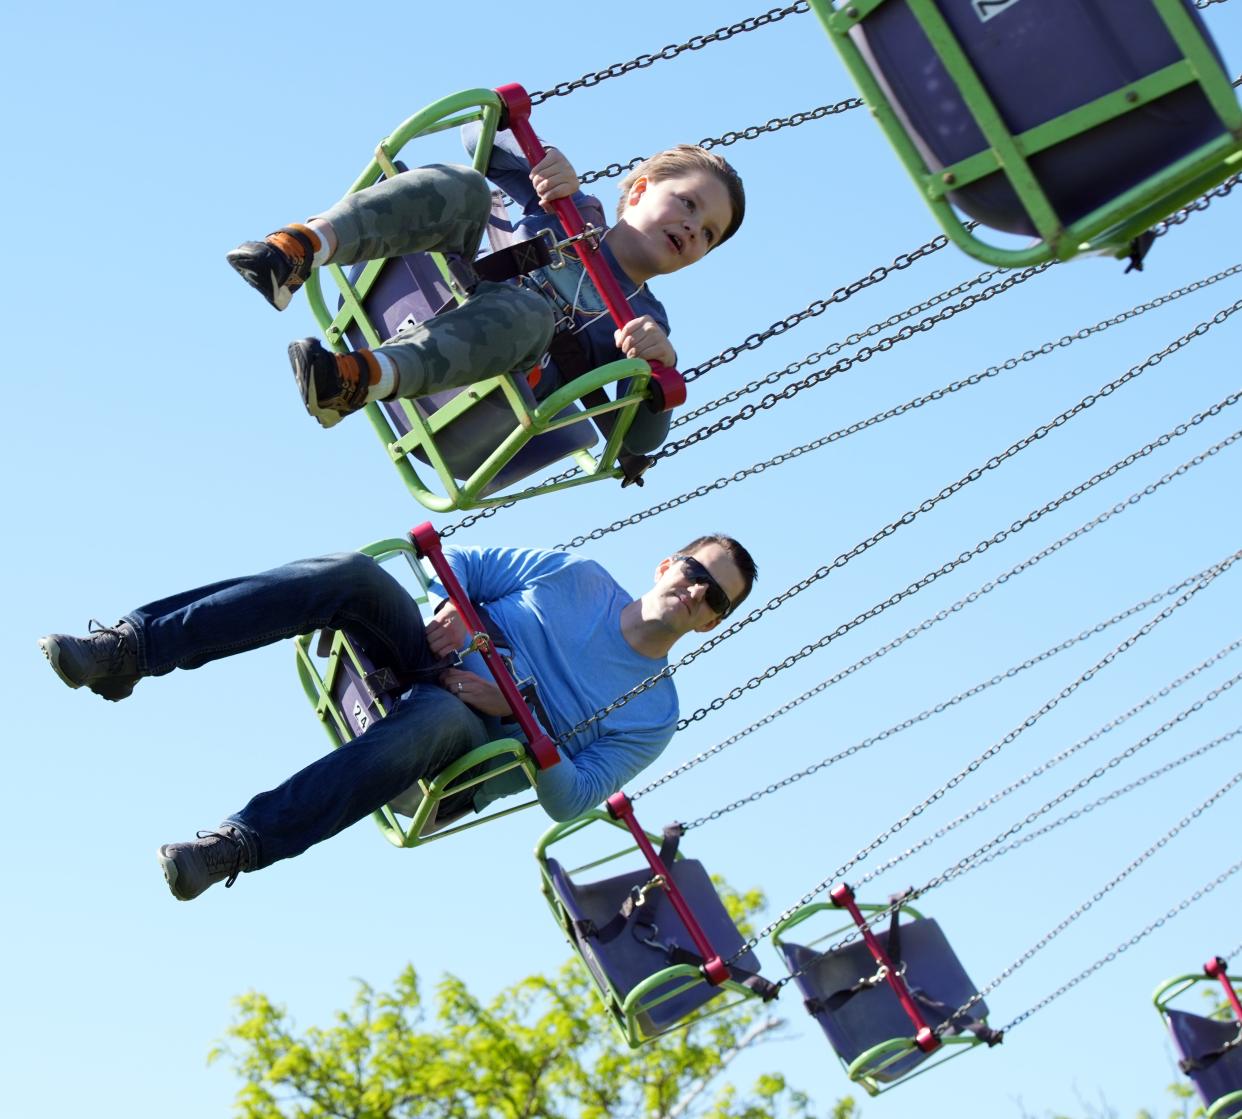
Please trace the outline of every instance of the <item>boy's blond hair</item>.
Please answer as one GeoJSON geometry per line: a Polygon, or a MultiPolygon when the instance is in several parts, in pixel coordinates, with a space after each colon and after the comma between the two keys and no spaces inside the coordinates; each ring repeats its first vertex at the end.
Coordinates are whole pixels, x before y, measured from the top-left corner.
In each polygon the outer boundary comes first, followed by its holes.
{"type": "Polygon", "coordinates": [[[699,146],[683,144],[657,153],[643,161],[626,175],[619,185],[620,196],[616,212],[618,219],[623,215],[627,205],[626,199],[631,186],[643,176],[654,182],[694,170],[704,170],[716,176],[726,188],[731,206],[732,216],[728,225],[712,248],[717,248],[731,237],[741,225],[745,211],[745,196],[742,180],[734,168],[723,158],[699,146]]]}

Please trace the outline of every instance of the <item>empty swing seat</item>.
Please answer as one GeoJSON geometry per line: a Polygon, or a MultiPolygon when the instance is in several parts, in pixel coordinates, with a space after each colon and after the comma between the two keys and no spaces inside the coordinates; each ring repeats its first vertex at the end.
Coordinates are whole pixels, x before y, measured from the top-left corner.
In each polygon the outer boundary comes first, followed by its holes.
{"type": "MultiPolygon", "coordinates": [[[[695,938],[654,876],[651,864],[638,855],[636,869],[595,881],[583,881],[547,853],[547,846],[597,822],[624,827],[604,812],[595,809],[574,820],[554,825],[541,839],[535,850],[541,867],[543,893],[560,928],[585,963],[615,1028],[634,1047],[747,999],[775,997],[778,989],[758,974],[760,964],[743,939],[700,861],[678,857],[676,836],[667,831],[658,858],[684,902],[722,972],[711,983],[695,938]]],[[[590,868],[619,858],[635,862],[635,848],[628,847],[589,864],[590,868]]]]}
{"type": "MultiPolygon", "coordinates": [[[[779,937],[775,942],[806,1001],[808,1011],[816,1019],[850,1075],[874,1095],[882,1085],[901,1080],[932,1055],[915,1047],[913,1024],[889,984],[882,982],[848,993],[862,980],[876,975],[876,964],[866,944],[859,942],[825,953],[779,937]]],[[[907,986],[926,1022],[934,1029],[978,993],[935,920],[920,918],[900,924],[900,962],[907,986]]],[[[983,1024],[989,1009],[980,999],[952,1033],[983,1024]]],[[[885,949],[889,950],[889,931],[872,930],[885,949]]]]}
{"type": "Polygon", "coordinates": [[[1164,1014],[1175,1045],[1182,1059],[1183,1068],[1194,1084],[1211,1119],[1235,1119],[1242,1116],[1242,1024],[1235,1020],[1218,1020],[1174,1009],[1165,1009],[1164,1014]]]}
{"type": "MultiPolygon", "coordinates": [[[[1218,53],[1190,0],[888,0],[825,17],[833,38],[908,167],[935,207],[945,199],[985,226],[1046,239],[1047,252],[1022,252],[1023,264],[1097,247],[1118,252],[1138,233],[1230,174],[1242,149],[1241,114],[1218,53]],[[1105,240],[1097,246],[1084,243],[1099,233],[1105,240]]],[[[943,211],[936,214],[962,248],[983,247],[943,211]]],[[[1018,251],[997,250],[986,258],[995,263],[1019,263],[1018,251]]]]}

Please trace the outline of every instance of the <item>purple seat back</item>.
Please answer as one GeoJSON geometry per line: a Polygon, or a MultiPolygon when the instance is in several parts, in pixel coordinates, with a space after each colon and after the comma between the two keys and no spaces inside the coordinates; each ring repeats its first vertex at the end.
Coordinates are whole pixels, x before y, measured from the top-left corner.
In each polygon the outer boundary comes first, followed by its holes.
{"type": "MultiPolygon", "coordinates": [[[[1178,61],[1182,57],[1153,4],[1136,0],[1040,0],[1014,4],[985,18],[973,0],[943,0],[937,5],[958,38],[1011,133],[1018,134],[1178,61]]],[[[1191,84],[1032,157],[1030,164],[1064,225],[1075,221],[1225,132],[1199,87],[1191,84]]],[[[886,89],[909,134],[934,171],[985,149],[986,143],[960,95],[905,3],[893,2],[883,5],[854,32],[873,73],[886,89]]],[[[949,195],[954,205],[986,225],[1018,234],[1036,234],[1004,174],[997,172],[949,195]]],[[[1182,1],[1206,37],[1201,19],[1189,0],[1182,1]]]]}
{"type": "MultiPolygon", "coordinates": [[[[456,306],[453,295],[432,258],[423,252],[387,260],[362,303],[378,333],[387,341],[409,324],[423,322],[456,306]]],[[[467,479],[517,425],[513,411],[498,393],[491,393],[435,435],[436,445],[456,479],[467,479]]],[[[595,428],[589,420],[537,435],[524,445],[482,492],[484,496],[502,489],[579,450],[589,449],[597,440],[595,428]]],[[[488,233],[493,250],[512,241],[512,230],[495,200],[488,233]]],[[[423,416],[429,416],[465,390],[458,388],[435,393],[412,402],[423,416]]],[[[411,428],[400,402],[383,402],[383,406],[396,433],[404,436],[411,428]]],[[[463,286],[469,283],[468,270],[459,258],[449,255],[449,267],[463,286]]],[[[514,383],[529,408],[535,407],[535,396],[522,376],[514,376],[514,383]]],[[[364,348],[367,344],[357,324],[344,331],[353,349],[364,348]]],[[[580,409],[572,405],[558,413],[558,418],[575,415],[580,409]]],[[[349,275],[352,284],[363,269],[359,264],[349,275]]],[[[426,464],[428,456],[416,449],[414,454],[426,464]]]]}
{"type": "MultiPolygon", "coordinates": [[[[1165,1014],[1176,1047],[1183,1059],[1198,1060],[1222,1047],[1239,1036],[1239,1023],[1233,1020],[1221,1021],[1173,1009],[1166,1009],[1165,1014]]],[[[1207,1064],[1205,1068],[1191,1070],[1187,1074],[1195,1085],[1206,1107],[1210,1107],[1216,1100],[1233,1092],[1242,1092],[1242,1044],[1207,1064]]],[[[1223,1110],[1216,1119],[1231,1119],[1242,1115],[1242,1098],[1223,1110]]]]}
{"type": "MultiPolygon", "coordinates": [[[[606,944],[595,937],[584,935],[574,922],[588,920],[598,928],[610,923],[633,888],[642,886],[652,878],[649,867],[589,884],[574,883],[555,859],[547,859],[548,877],[570,920],[568,930],[593,975],[605,990],[611,985],[624,999],[641,981],[671,965],[662,946],[672,943],[694,953],[695,944],[662,890],[647,893],[643,916],[656,924],[660,948],[644,944],[635,933],[646,937],[651,931],[635,922],[606,944]]],[[[717,953],[727,959],[743,947],[743,939],[726,911],[701,862],[680,858],[670,864],[671,874],[717,953]]],[[[640,1014],[637,1020],[645,1036],[661,1033],[696,1011],[723,992],[703,982],[640,1014]]],[[[750,973],[759,971],[758,959],[748,950],[735,963],[750,973]]],[[[685,980],[672,980],[669,990],[685,980]]],[[[650,997],[658,997],[663,986],[650,997]]]]}
{"type": "MultiPolygon", "coordinates": [[[[812,1012],[837,1054],[848,1064],[874,1046],[894,1038],[914,1038],[915,1028],[888,983],[882,983],[856,993],[836,1009],[812,1012]]],[[[977,992],[935,920],[923,918],[900,925],[900,957],[906,968],[906,983],[955,1011],[977,992]]],[[[785,941],[778,947],[805,998],[823,1000],[875,974],[877,966],[867,946],[859,941],[824,955],[801,945],[785,941]]],[[[881,1071],[867,1074],[880,1081],[890,1082],[902,1078],[929,1055],[915,1049],[881,1071]]],[[[989,1011],[982,999],[968,1012],[973,1020],[983,1019],[989,1011]]],[[[929,1026],[938,1025],[945,1017],[920,1007],[929,1026]]],[[[876,930],[876,935],[887,951],[888,931],[876,930]]]]}

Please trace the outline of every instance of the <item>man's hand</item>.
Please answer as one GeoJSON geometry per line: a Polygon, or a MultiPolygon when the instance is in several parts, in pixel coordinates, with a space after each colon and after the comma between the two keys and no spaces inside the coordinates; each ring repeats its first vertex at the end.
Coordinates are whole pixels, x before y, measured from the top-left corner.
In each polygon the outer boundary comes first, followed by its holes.
{"type": "Polygon", "coordinates": [[[438,658],[446,656],[462,648],[470,640],[470,634],[460,614],[450,600],[427,622],[425,628],[428,645],[433,654],[438,658]]]}
{"type": "Polygon", "coordinates": [[[512,713],[498,686],[493,682],[460,668],[451,668],[441,674],[440,681],[443,687],[472,708],[484,714],[502,717],[512,713]]]}
{"type": "Polygon", "coordinates": [[[530,179],[543,209],[550,212],[553,208],[549,205],[552,201],[572,196],[579,188],[579,181],[575,171],[567,159],[559,150],[549,147],[543,159],[531,169],[530,179]]]}
{"type": "Polygon", "coordinates": [[[616,347],[628,358],[636,358],[673,368],[676,364],[676,353],[663,330],[651,316],[646,315],[633,319],[614,333],[616,347]]]}

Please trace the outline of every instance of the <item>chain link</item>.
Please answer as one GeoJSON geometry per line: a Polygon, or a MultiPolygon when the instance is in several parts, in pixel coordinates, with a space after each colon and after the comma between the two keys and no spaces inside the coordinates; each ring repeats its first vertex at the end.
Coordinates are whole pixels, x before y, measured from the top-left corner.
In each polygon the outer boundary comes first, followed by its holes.
{"type": "Polygon", "coordinates": [[[1201,10],[1212,5],[1226,2],[1226,0],[1194,0],[1195,4],[1195,7],[1201,10]]]}
{"type": "MultiPolygon", "coordinates": [[[[864,106],[861,98],[850,97],[829,105],[824,105],[805,111],[797,111],[786,117],[773,117],[763,124],[727,131],[719,137],[708,137],[698,141],[698,146],[706,150],[730,146],[742,140],[752,140],[791,127],[837,115],[864,106]]],[[[579,175],[579,183],[583,186],[605,179],[619,176],[635,169],[649,157],[639,155],[625,162],[614,162],[601,169],[584,172],[579,175]]]]}
{"type": "MultiPolygon", "coordinates": [[[[1239,772],[1175,824],[1170,830],[1133,860],[1117,875],[1076,908],[980,990],[958,1010],[957,1015],[967,1011],[1013,974],[1075,921],[1089,911],[1101,900],[1242,780],[1242,772],[1239,772]]],[[[1008,1030],[1074,985],[1070,983],[1016,1018],[1004,1028],[1008,1030]]],[[[1098,962],[1078,977],[1083,978],[1102,963],[1098,962]]],[[[1102,962],[1110,961],[1116,954],[1110,954],[1102,962]]],[[[1146,931],[1151,930],[1163,922],[1158,922],[1146,931]]]]}
{"type": "MultiPolygon", "coordinates": [[[[1240,430],[1160,478],[1011,568],[872,652],[726,739],[679,766],[631,796],[633,800],[695,767],[878,659],[975,602],[998,587],[1035,566],[1070,543],[1131,508],[1144,498],[1219,452],[1242,437],[1240,430]]],[[[1135,605],[1117,619],[1138,612],[1181,590],[1199,577],[1199,573],[1135,605]]]]}
{"type": "Polygon", "coordinates": [[[688,51],[698,51],[713,43],[725,41],[738,34],[754,31],[782,20],[791,15],[803,14],[811,9],[807,0],[799,0],[785,8],[775,8],[705,34],[693,35],[686,43],[666,45],[654,53],[643,54],[625,62],[615,63],[602,70],[585,74],[571,81],[562,81],[546,90],[534,91],[530,96],[531,106],[537,106],[554,97],[565,96],[579,89],[592,87],[606,80],[647,68],[662,60],[671,60],[688,51]]]}
{"type": "Polygon", "coordinates": [[[1031,842],[1072,821],[1088,814],[1099,808],[1208,753],[1212,750],[1242,734],[1241,726],[1217,738],[1125,785],[1118,788],[1034,831],[1026,834],[1001,847],[991,851],[972,865],[970,869],[990,863],[997,858],[1031,842]]]}
{"type": "Polygon", "coordinates": [[[1007,1032],[1096,972],[1190,906],[1215,889],[1242,868],[1241,860],[1168,910],[1160,917],[1085,969],[1072,979],[1061,985],[1058,989],[1012,1020],[1003,1030],[1007,1032]]]}
{"type": "MultiPolygon", "coordinates": [[[[1004,293],[1050,268],[1055,262],[1048,262],[1008,275],[1005,279],[978,292],[974,292],[913,324],[908,324],[872,345],[861,346],[856,352],[777,391],[766,394],[758,404],[747,404],[737,411],[696,430],[676,441],[667,444],[653,456],[655,463],[663,461],[700,442],[793,398],[804,390],[823,383],[859,364],[867,362],[878,353],[885,353],[898,344],[927,331],[961,313],[1004,293]]],[[[748,384],[744,392],[755,391],[748,384]]],[[[755,388],[762,387],[762,382],[753,383],[755,388]]]]}
{"type": "MultiPolygon", "coordinates": [[[[917,804],[803,896],[759,933],[752,935],[726,963],[732,963],[754,947],[791,915],[808,904],[835,882],[841,881],[848,872],[960,784],[1034,725],[1044,716],[1131,648],[1242,556],[1241,551],[1211,569],[1208,575],[1103,657],[1026,718],[1002,738],[993,744],[922,801],[917,804]]],[[[859,931],[855,930],[837,946],[848,943],[857,937],[859,931]]],[[[869,918],[869,925],[883,918],[884,912],[869,918]]]]}
{"type": "MultiPolygon", "coordinates": [[[[1182,724],[1242,680],[1242,674],[1237,674],[1203,696],[1160,726],[1037,809],[930,880],[920,892],[935,888],[991,861],[1010,848],[1001,846],[1037,820],[1172,729],[1182,724]]],[[[875,868],[853,885],[859,888],[994,805],[1125,722],[1161,697],[1161,693],[1156,693],[1123,715],[1105,724],[1101,728],[943,826],[912,847],[875,868]]],[[[1019,843],[1028,841],[1033,836],[1026,836],[1019,843]]],[[[1228,737],[1241,733],[1235,730],[1228,737]]]]}
{"type": "MultiPolygon", "coordinates": [[[[564,743],[659,682],[674,675],[679,670],[838,569],[987,473],[1158,364],[1242,309],[1242,300],[1238,300],[1135,366],[986,461],[860,543],[735,622],[674,663],[669,664],[558,737],[558,745],[564,743]]],[[[964,554],[854,620],[853,626],[891,605],[991,546],[987,542],[964,554]]],[[[995,543],[1097,483],[1101,475],[1069,491],[1036,515],[1029,515],[994,538],[995,543]]],[[[1242,394],[1237,393],[1178,427],[1188,429],[1236,402],[1242,394]]],[[[690,718],[679,720],[677,727],[679,731],[728,701],[722,696],[690,718]]],[[[765,671],[763,678],[769,678],[784,666],[776,665],[765,671]]],[[[1160,438],[1166,442],[1184,431],[1176,429],[1160,438]]],[[[1145,450],[1123,461],[1126,465],[1150,451],[1145,450]]],[[[1122,464],[1114,464],[1104,476],[1123,468],[1122,464]]],[[[734,690],[739,695],[759,681],[734,690]]]]}
{"type": "Polygon", "coordinates": [[[763,330],[751,334],[741,341],[703,362],[682,371],[685,380],[690,383],[719,366],[729,363],[742,354],[757,349],[770,338],[778,336],[808,320],[823,314],[831,307],[843,303],[859,292],[881,282],[894,272],[903,271],[918,261],[943,249],[950,243],[945,235],[938,235],[915,249],[899,254],[890,264],[878,266],[866,275],[849,283],[837,287],[829,296],[815,300],[803,309],[773,323],[763,330]]]}
{"type": "MultiPolygon", "coordinates": [[[[1172,228],[1185,223],[1192,214],[1207,210],[1214,199],[1228,196],[1242,180],[1242,173],[1238,173],[1227,179],[1219,185],[1154,225],[1152,231],[1156,237],[1165,235],[1172,228]]],[[[1234,85],[1242,84],[1242,77],[1234,85]]]]}
{"type": "MultiPolygon", "coordinates": [[[[575,548],[689,503],[694,500],[775,468],[890,419],[996,377],[1019,366],[1125,322],[1174,300],[1207,287],[1242,271],[1242,264],[1236,264],[1230,268],[1157,297],[1110,318],[1048,342],[963,379],[956,380],[929,393],[893,407],[767,459],[718,478],[674,497],[575,537],[557,548],[575,548]]],[[[718,401],[697,410],[696,415],[717,406],[718,401]]]]}
{"type": "MultiPolygon", "coordinates": [[[[1204,576],[1201,572],[1124,610],[1016,665],[878,733],[765,787],[695,820],[681,825],[685,832],[700,826],[808,777],[942,713],[1102,632],[1182,590],[1204,576]]],[[[996,799],[1019,787],[1159,700],[1241,646],[1242,639],[1183,676],[1024,778],[996,799]]],[[[873,872],[856,885],[864,883],[955,828],[983,808],[977,807],[873,872]]],[[[632,796],[632,800],[688,770],[722,750],[723,745],[694,759],[632,796]]]]}

